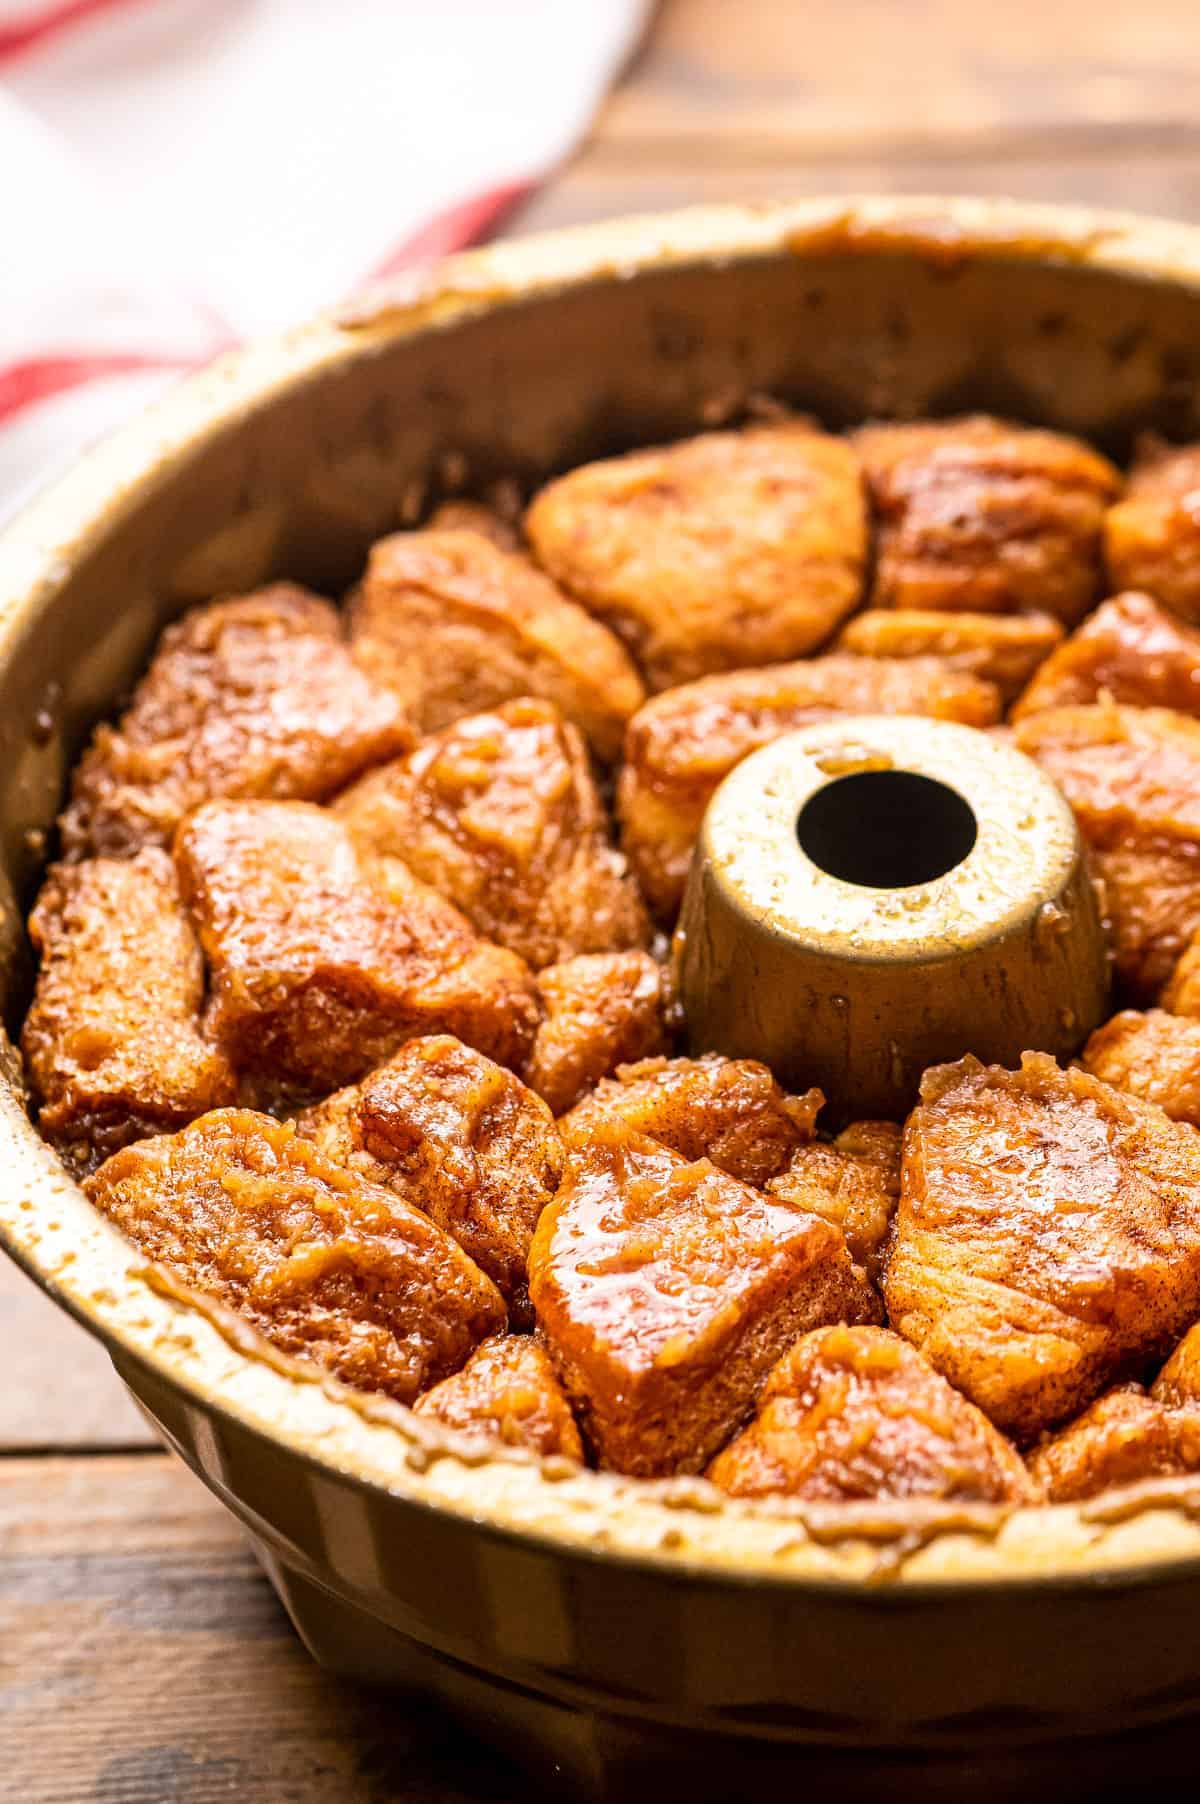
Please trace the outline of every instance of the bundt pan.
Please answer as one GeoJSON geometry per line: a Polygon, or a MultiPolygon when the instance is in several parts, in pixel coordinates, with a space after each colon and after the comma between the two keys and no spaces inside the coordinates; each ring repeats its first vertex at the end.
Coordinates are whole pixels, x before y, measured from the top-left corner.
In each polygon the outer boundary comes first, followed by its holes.
{"type": "MultiPolygon", "coordinates": [[[[1173,1481],[1076,1508],[907,1512],[735,1504],[695,1479],[642,1485],[507,1451],[481,1456],[410,1416],[283,1361],[167,1286],[91,1208],[28,1123],[10,1041],[0,1091],[0,1234],[17,1261],[105,1344],[119,1373],[171,1444],[246,1526],[307,1647],[336,1672],[429,1695],[578,1795],[736,1796],[787,1778],[853,1795],[917,1770],[930,1795],[1024,1795],[1038,1776],[1064,1796],[1167,1772],[1200,1693],[1200,1482],[1173,1481]]],[[[443,486],[511,474],[530,482],[587,457],[737,418],[754,396],[777,396],[832,423],[982,408],[1086,435],[1121,456],[1140,427],[1200,437],[1200,229],[1012,204],[905,198],[698,211],[502,245],[417,276],[348,315],[226,359],[91,454],[0,537],[0,985],[10,1036],[30,995],[23,922],[71,762],[92,725],[130,684],[161,625],[191,601],[286,574],[332,592],[351,579],[371,539],[421,511],[443,486]]]]}

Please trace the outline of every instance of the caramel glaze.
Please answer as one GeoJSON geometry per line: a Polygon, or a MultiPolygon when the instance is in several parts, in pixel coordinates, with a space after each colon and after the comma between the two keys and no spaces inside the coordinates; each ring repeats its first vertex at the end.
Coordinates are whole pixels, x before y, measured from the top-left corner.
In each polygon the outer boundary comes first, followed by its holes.
{"type": "Polygon", "coordinates": [[[698,1470],[744,1419],[769,1368],[796,1335],[825,1322],[878,1319],[878,1299],[852,1263],[842,1235],[828,1223],[740,1183],[706,1159],[689,1161],[614,1117],[598,1121],[586,1144],[572,1149],[563,1183],[539,1222],[530,1256],[530,1295],[551,1355],[601,1465],[647,1477],[698,1470]]]}
{"type": "Polygon", "coordinates": [[[883,1284],[890,1322],[1003,1430],[1026,1442],[1087,1406],[1107,1383],[1167,1354],[1200,1313],[1200,1139],[1195,1130],[1077,1070],[1062,1071],[1046,1054],[1028,1054],[1015,1074],[971,1059],[926,1073],[921,1103],[905,1125],[902,1192],[883,1284]]]}
{"type": "Polygon", "coordinates": [[[480,1341],[506,1327],[507,1310],[495,1285],[428,1216],[390,1191],[331,1163],[286,1125],[246,1110],[226,1109],[203,1115],[180,1133],[142,1141],[115,1154],[86,1183],[86,1195],[142,1251],[190,1284],[240,1311],[285,1352],[307,1355],[353,1384],[386,1391],[404,1403],[461,1366],[480,1341]]]}
{"type": "MultiPolygon", "coordinates": [[[[561,1041],[545,1060],[546,1087],[578,1104],[559,1125],[571,1154],[559,1193],[543,1209],[529,1262],[542,1339],[499,1333],[505,1310],[480,1273],[418,1202],[400,1239],[426,1239],[462,1292],[444,1323],[422,1290],[428,1273],[404,1274],[431,1369],[414,1374],[387,1344],[392,1303],[345,1292],[350,1321],[329,1325],[325,1237],[340,1269],[347,1248],[365,1255],[370,1292],[375,1251],[366,1244],[396,1206],[367,1174],[329,1169],[268,1117],[223,1110],[119,1154],[88,1183],[90,1192],[148,1252],[173,1258],[173,1272],[156,1263],[141,1275],[153,1289],[200,1310],[236,1350],[326,1387],[404,1434],[404,1462],[415,1471],[451,1454],[469,1465],[498,1455],[472,1446],[475,1421],[506,1424],[499,1439],[541,1451],[548,1479],[570,1477],[582,1446],[569,1403],[578,1411],[590,1453],[613,1472],[639,1474],[641,1490],[670,1510],[711,1515],[728,1507],[711,1484],[655,1474],[689,1472],[721,1446],[712,1472],[730,1472],[753,1453],[755,1436],[792,1435],[782,1463],[795,1463],[797,1402],[830,1426],[846,1386],[824,1384],[814,1405],[797,1361],[805,1343],[856,1346],[857,1407],[897,1421],[904,1412],[882,1393],[908,1388],[909,1428],[941,1447],[958,1438],[945,1492],[823,1500],[783,1479],[764,1487],[769,1512],[820,1545],[850,1538],[879,1543],[875,1581],[888,1581],[938,1535],[957,1532],[993,1538],[1038,1486],[1034,1475],[968,1397],[1022,1438],[1063,1418],[1067,1402],[1099,1411],[1095,1389],[1134,1363],[1161,1358],[1196,1310],[1194,1164],[1156,1110],[1033,1054],[1020,1072],[930,1073],[922,1109],[909,1121],[898,1219],[891,1123],[865,1148],[815,1140],[819,1096],[788,1098],[761,1067],[768,1094],[753,1097],[744,1073],[714,1089],[704,1063],[655,1057],[610,1076],[623,1034],[667,1052],[668,999],[645,947],[651,937],[639,890],[606,845],[605,792],[573,725],[563,725],[555,670],[530,702],[519,672],[498,697],[503,727],[560,736],[532,776],[515,760],[495,820],[476,808],[475,745],[460,747],[464,723],[448,726],[392,769],[416,780],[394,845],[355,830],[352,796],[336,812],[278,796],[323,800],[412,737],[393,697],[350,673],[374,710],[361,745],[312,720],[284,722],[286,772],[277,785],[270,757],[251,782],[225,770],[213,753],[227,686],[242,684],[220,636],[265,634],[318,697],[347,662],[335,613],[299,590],[276,589],[196,612],[163,642],[170,655],[211,658],[215,673],[201,711],[185,720],[190,790],[168,788],[125,819],[119,766],[102,728],[84,774],[102,776],[124,854],[184,821],[174,856],[183,884],[185,935],[197,928],[215,982],[206,1018],[194,981],[176,1010],[187,1031],[227,1043],[245,1073],[266,1017],[293,986],[350,998],[337,1036],[308,1036],[305,1020],[288,1046],[287,1087],[322,1092],[363,1072],[412,1030],[407,1017],[470,1034],[532,1075],[538,1049],[530,1049],[557,1006],[561,1041]],[[980,1192],[943,1210],[936,1183],[938,1130],[951,1150],[943,1157],[960,1181],[975,1171],[955,1137],[979,1135],[979,1096],[990,1090],[997,1170],[1063,1178],[1068,1190],[1097,1149],[1073,1141],[1059,1105],[1104,1125],[1100,1162],[1124,1168],[1135,1146],[1151,1160],[1140,1189],[1123,1168],[1114,1183],[1129,1205],[1121,1222],[1100,1197],[1102,1244],[1086,1271],[1089,1247],[1059,1222],[1049,1280],[1018,1208],[1003,1235],[1011,1257],[990,1277],[1018,1299],[999,1309],[1009,1341],[1055,1335],[1069,1355],[1048,1400],[1028,1401],[1024,1369],[979,1374],[991,1358],[989,1318],[973,1345],[978,1298],[954,1295],[960,1251],[952,1244],[980,1192]],[[281,843],[297,833],[338,881],[301,883],[311,904],[312,971],[288,968],[294,897],[282,897],[278,958],[236,972],[232,943],[256,931],[218,918],[248,874],[267,894],[295,847],[281,843]],[[324,904],[340,884],[361,942],[330,979],[324,904]],[[931,1337],[914,1300],[921,1263],[943,1303],[954,1303],[958,1353],[931,1337]],[[562,842],[541,895],[526,902],[506,879],[550,835],[562,842]],[[205,870],[197,823],[245,828],[237,872],[223,853],[205,870]],[[955,1380],[954,1391],[905,1339],[873,1324],[879,1301],[850,1252],[882,1282],[897,1326],[955,1380]],[[863,1242],[846,1247],[854,1198],[846,1195],[849,1161],[864,1164],[863,1242]],[[353,990],[375,986],[370,1045],[357,1045],[353,990]],[[480,903],[475,869],[498,847],[506,878],[480,903]],[[164,1170],[183,1216],[159,1215],[146,1174],[164,1170]],[[476,1005],[500,975],[506,1020],[477,1022],[476,1005]],[[210,1171],[192,1162],[208,1136],[229,1168],[209,1195],[210,1171]],[[1182,1273],[1163,1264],[1165,1216],[1186,1242],[1182,1273]],[[630,994],[605,1014],[605,978],[621,976],[630,994]],[[570,858],[582,832],[592,862],[583,882],[570,858]],[[239,1249],[227,1216],[259,1216],[239,1249]],[[269,820],[281,836],[275,870],[261,836],[269,820]],[[549,969],[542,994],[514,953],[549,969]],[[466,1345],[444,1355],[437,1343],[460,1329],[466,1345]],[[399,1402],[439,1422],[422,1431],[399,1402]],[[444,753],[428,810],[430,760],[444,753]]],[[[984,419],[863,428],[849,442],[787,417],[577,469],[542,491],[526,515],[534,550],[566,593],[554,604],[581,642],[604,642],[613,670],[629,678],[595,745],[611,757],[619,724],[640,699],[637,673],[614,639],[578,609],[578,600],[610,623],[644,665],[651,689],[702,676],[689,687],[702,702],[724,684],[753,685],[792,670],[803,687],[829,680],[817,706],[845,706],[845,690],[892,682],[924,709],[994,721],[997,690],[979,673],[1001,679],[1006,700],[1030,665],[1050,652],[1014,709],[1018,743],[1054,771],[1077,811],[1105,882],[1127,991],[1142,1001],[1157,995],[1194,923],[1185,918],[1189,881],[1200,866],[1183,768],[1200,754],[1187,737],[1199,712],[1200,634],[1171,616],[1152,595],[1124,594],[1105,604],[1056,649],[1057,627],[1036,606],[1072,623],[1101,592],[1101,519],[1121,480],[1079,440],[984,419]],[[936,609],[962,612],[949,658],[830,656],[783,666],[788,654],[817,648],[861,598],[869,566],[861,530],[863,477],[876,506],[875,606],[859,630],[917,653],[927,637],[943,645],[936,609]],[[806,492],[826,486],[841,535],[795,513],[806,492]],[[746,608],[774,669],[744,672],[746,608]],[[1027,610],[993,626],[986,609],[1027,610]]],[[[692,826],[671,821],[671,796],[639,765],[639,728],[667,722],[686,689],[648,704],[629,732],[621,802],[628,849],[662,918],[669,918],[676,867],[657,869],[676,825],[675,865],[685,865],[692,826]]],[[[869,221],[852,210],[796,234],[805,251],[912,250],[949,275],[983,242],[958,226],[869,221]]],[[[521,551],[507,523],[466,502],[435,529],[473,545],[472,555],[535,588],[548,578],[521,551]]],[[[1184,1476],[1142,1480],[1084,1502],[1084,1521],[1108,1523],[1157,1506],[1200,1518],[1200,1483],[1184,1476]]],[[[121,728],[158,782],[158,715],[175,679],[160,661],[121,728]]],[[[1145,452],[1129,498],[1149,492],[1167,463],[1189,476],[1194,448],[1145,452]]],[[[887,1462],[878,1424],[847,1417],[849,1457],[887,1462]]],[[[1012,240],[1012,254],[1087,259],[1104,235],[1082,235],[1077,245],[1012,240]]],[[[1156,1407],[1169,1372],[1183,1368],[1178,1350],[1148,1399],[1156,1407]]],[[[930,1448],[910,1449],[915,1491],[930,1448]]],[[[664,1531],[663,1547],[686,1547],[686,1531],[664,1531]]],[[[1065,1193],[1052,1206],[1069,1218],[1079,1197],[1065,1193]]],[[[406,557],[421,535],[388,543],[406,557]]],[[[386,779],[384,770],[362,780],[363,794],[386,779]]]]}
{"type": "Polygon", "coordinates": [[[1034,759],[1060,787],[1073,808],[1096,874],[1103,884],[1119,986],[1130,1001],[1143,1006],[1156,1000],[1200,921],[1200,721],[1171,709],[1101,703],[1045,709],[1019,720],[1015,730],[1016,747],[1034,759]]]}

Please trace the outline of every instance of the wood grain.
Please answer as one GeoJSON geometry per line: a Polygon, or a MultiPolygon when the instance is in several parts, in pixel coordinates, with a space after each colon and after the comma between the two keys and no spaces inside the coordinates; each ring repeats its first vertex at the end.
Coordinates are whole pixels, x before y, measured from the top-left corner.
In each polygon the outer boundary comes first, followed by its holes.
{"type": "Polygon", "coordinates": [[[817,160],[790,153],[734,167],[700,162],[685,153],[647,158],[634,169],[596,156],[586,148],[560,181],[532,198],[514,225],[514,233],[525,234],[643,211],[657,211],[700,203],[794,200],[810,196],[876,193],[973,194],[1124,209],[1200,221],[1200,151],[1030,157],[1025,159],[940,158],[905,162],[878,154],[857,159],[817,160]]]}
{"type": "MultiPolygon", "coordinates": [[[[173,1458],[152,1455],[0,1461],[0,1798],[12,1804],[525,1804],[546,1794],[499,1758],[420,1705],[346,1686],[320,1671],[305,1655],[232,1519],[173,1458]]],[[[1029,1788],[1015,1756],[999,1789],[989,1784],[986,1771],[963,1762],[961,1796],[981,1800],[1124,1801],[1136,1795],[1125,1780],[1109,1785],[1111,1753],[1064,1743],[1056,1784],[1029,1788]]],[[[1195,1762],[1195,1727],[1179,1723],[1135,1737],[1123,1765],[1157,1790],[1191,1778],[1195,1762]]],[[[899,1770],[897,1791],[921,1790],[919,1776],[899,1770]]],[[[802,1794],[836,1795],[818,1782],[802,1794]]]]}
{"type": "Polygon", "coordinates": [[[385,1804],[512,1804],[527,1791],[508,1767],[417,1707],[341,1685],[319,1671],[302,1649],[231,1517],[178,1463],[162,1454],[84,1459],[11,1459],[0,1464],[0,1797],[26,1804],[310,1804],[385,1804]]]}
{"type": "Polygon", "coordinates": [[[1035,7],[997,0],[832,0],[677,0],[663,7],[637,67],[600,114],[592,137],[613,158],[690,142],[707,162],[741,161],[787,142],[826,157],[860,152],[864,144],[886,145],[889,154],[953,155],[967,142],[977,149],[1005,146],[1027,155],[1030,133],[1064,143],[1111,138],[1200,134],[1196,105],[1197,41],[1195,0],[1043,0],[1035,7]]]}
{"type": "Polygon", "coordinates": [[[102,1347],[40,1292],[30,1279],[0,1252],[0,1441],[0,1452],[154,1446],[155,1438],[118,1379],[102,1347]]]}
{"type": "Polygon", "coordinates": [[[1036,8],[995,0],[817,0],[668,0],[630,77],[613,95],[571,165],[522,213],[517,229],[529,231],[624,213],[711,200],[789,198],[825,192],[966,192],[1091,203],[1200,219],[1200,44],[1194,0],[1150,0],[1136,8],[1121,0],[1040,0],[1036,8]]]}

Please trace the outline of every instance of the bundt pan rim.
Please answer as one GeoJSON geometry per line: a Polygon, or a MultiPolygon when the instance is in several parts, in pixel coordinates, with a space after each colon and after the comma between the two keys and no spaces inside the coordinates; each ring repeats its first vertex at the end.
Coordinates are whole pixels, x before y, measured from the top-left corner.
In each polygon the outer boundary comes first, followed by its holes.
{"type": "MultiPolygon", "coordinates": [[[[236,1425],[358,1485],[526,1541],[717,1582],[879,1589],[881,1574],[908,1592],[928,1587],[1156,1582],[1200,1568],[1200,1481],[1160,1481],[1121,1501],[1000,1511],[953,1509],[899,1512],[825,1511],[731,1501],[696,1479],[650,1486],[505,1451],[483,1456],[397,1405],[373,1401],[253,1350],[213,1312],[171,1291],[91,1207],[32,1128],[20,1099],[17,1061],[10,1055],[0,1096],[0,1242],[47,1292],[105,1344],[128,1383],[176,1393],[181,1408],[236,1425]]],[[[903,259],[947,283],[965,270],[998,265],[1101,273],[1200,296],[1200,229],[1128,214],[967,197],[818,197],[798,204],[708,207],[579,227],[455,257],[277,339],[229,354],[95,449],[0,532],[0,695],[15,693],[29,642],[74,570],[123,531],[149,496],[210,441],[238,431],[290,392],[337,377],[396,346],[538,301],[640,280],[660,270],[736,272],[759,261],[903,259]]],[[[25,956],[15,900],[36,865],[36,839],[74,746],[66,723],[59,743],[9,708],[0,728],[0,751],[13,774],[0,818],[7,863],[0,947],[11,1010],[25,956]]],[[[220,1490],[189,1435],[185,1455],[220,1490]]]]}

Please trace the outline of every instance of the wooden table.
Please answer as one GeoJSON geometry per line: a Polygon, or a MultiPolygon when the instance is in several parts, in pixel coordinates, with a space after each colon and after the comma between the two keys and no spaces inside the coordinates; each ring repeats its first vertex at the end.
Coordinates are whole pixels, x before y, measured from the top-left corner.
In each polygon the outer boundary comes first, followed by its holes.
{"type": "MultiPolygon", "coordinates": [[[[325,1803],[354,1799],[503,1804],[529,1794],[519,1777],[439,1723],[332,1683],[309,1664],[226,1512],[156,1444],[97,1349],[0,1259],[0,1797],[24,1804],[325,1803]]],[[[986,0],[670,0],[575,161],[526,208],[516,232],[689,201],[873,190],[981,192],[1099,203],[1200,218],[1200,44],[1194,0],[1040,0],[1036,8],[986,0]]]]}

